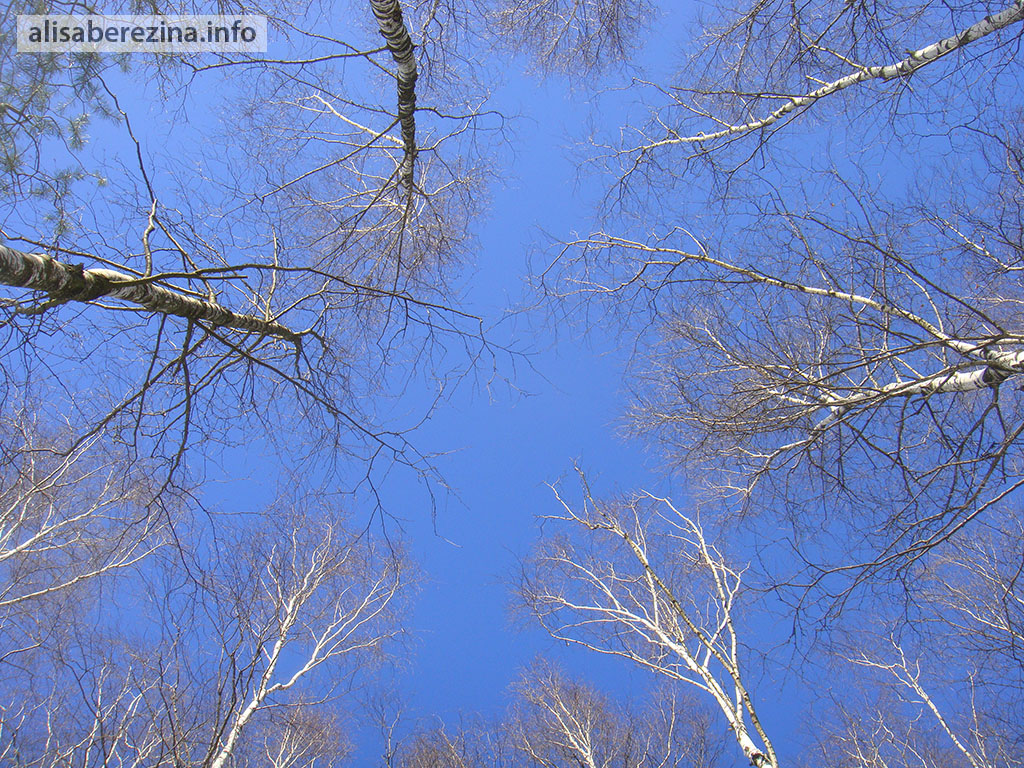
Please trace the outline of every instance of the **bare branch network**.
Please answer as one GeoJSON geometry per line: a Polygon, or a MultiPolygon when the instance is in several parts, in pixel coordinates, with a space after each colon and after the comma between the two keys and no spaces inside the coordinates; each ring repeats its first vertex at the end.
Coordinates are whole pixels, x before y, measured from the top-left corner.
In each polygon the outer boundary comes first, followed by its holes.
{"type": "MultiPolygon", "coordinates": [[[[431,453],[414,446],[407,434],[487,348],[480,319],[461,309],[451,278],[461,268],[486,162],[475,143],[484,97],[457,70],[463,59],[442,57],[421,73],[413,34],[440,33],[427,8],[374,0],[361,6],[374,33],[360,46],[324,33],[323,18],[339,18],[338,9],[313,3],[245,8],[269,17],[282,36],[282,57],[208,56],[124,60],[87,56],[20,56],[12,35],[0,34],[0,237],[0,358],[0,762],[43,768],[118,764],[122,768],[340,765],[350,753],[343,716],[353,692],[373,683],[399,650],[414,572],[383,517],[379,483],[399,464],[427,483],[422,512],[429,517],[438,480],[431,453]],[[413,404],[403,423],[382,422],[414,381],[413,404]],[[228,92],[219,129],[203,98],[228,92]],[[382,100],[378,80],[398,85],[382,100]]],[[[16,0],[8,14],[67,10],[16,0]]]]}
{"type": "Polygon", "coordinates": [[[555,491],[565,515],[550,520],[568,524],[586,539],[577,546],[556,536],[543,543],[530,563],[521,590],[522,598],[552,636],[604,654],[618,656],[669,679],[691,685],[706,694],[722,714],[743,754],[754,768],[778,768],[778,759],[741,672],[740,643],[736,622],[737,598],[741,584],[740,573],[728,566],[696,521],[678,512],[668,500],[646,495],[618,505],[593,499],[581,474],[585,494],[582,511],[577,511],[555,491]],[[659,555],[669,562],[658,564],[659,555]]]}

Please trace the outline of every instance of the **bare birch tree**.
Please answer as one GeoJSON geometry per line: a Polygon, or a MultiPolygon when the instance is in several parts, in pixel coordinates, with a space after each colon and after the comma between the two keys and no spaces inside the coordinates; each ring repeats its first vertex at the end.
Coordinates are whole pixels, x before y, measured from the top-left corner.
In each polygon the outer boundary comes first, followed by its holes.
{"type": "Polygon", "coordinates": [[[863,694],[840,708],[839,728],[824,741],[824,755],[831,764],[842,764],[852,754],[872,756],[875,765],[898,764],[901,755],[914,754],[920,764],[935,765],[953,762],[979,767],[1020,765],[1022,667],[1020,662],[1021,610],[1019,575],[1022,542],[1019,519],[1007,513],[943,548],[936,562],[914,574],[924,586],[913,631],[905,631],[897,621],[878,622],[874,632],[862,628],[860,643],[842,654],[846,661],[864,669],[863,694]]]}
{"type": "MultiPolygon", "coordinates": [[[[773,734],[771,711],[786,706],[766,681],[752,676],[771,620],[756,595],[743,594],[742,571],[729,565],[697,521],[678,512],[669,501],[648,495],[609,501],[594,500],[584,481],[582,502],[572,503],[558,495],[563,514],[543,518],[543,540],[524,566],[520,598],[553,637],[594,652],[620,658],[699,695],[724,722],[745,759],[754,767],[801,763],[851,768],[905,768],[961,764],[979,768],[1009,768],[1020,765],[1021,718],[1020,613],[1020,522],[1008,515],[1003,527],[937,548],[929,565],[920,564],[913,578],[920,582],[913,605],[885,605],[857,613],[856,627],[837,625],[829,642],[813,656],[819,671],[798,670],[795,677],[811,691],[814,715],[803,717],[798,740],[773,734]]],[[[578,687],[544,671],[520,690],[532,713],[518,728],[520,748],[544,765],[607,765],[604,743],[625,748],[626,736],[605,738],[608,724],[617,720],[578,687]],[[563,764],[556,755],[573,753],[563,764]]],[[[689,764],[716,755],[705,737],[695,749],[676,746],[662,758],[689,764]]],[[[642,754],[662,759],[649,741],[642,754]]]]}
{"type": "Polygon", "coordinates": [[[45,645],[36,662],[51,669],[44,686],[4,703],[6,740],[1,748],[18,755],[22,765],[231,766],[271,764],[285,766],[340,764],[348,752],[334,716],[349,683],[375,666],[401,630],[400,617],[407,580],[404,565],[396,552],[378,549],[326,511],[277,509],[233,530],[215,543],[197,541],[189,566],[200,578],[182,572],[182,556],[167,558],[162,568],[150,569],[150,590],[135,597],[132,622],[123,623],[107,601],[98,615],[74,615],[73,631],[64,643],[45,645]]]}
{"type": "Polygon", "coordinates": [[[1015,116],[1021,101],[1013,83],[1022,17],[1020,6],[956,5],[761,4],[720,9],[702,19],[691,57],[673,84],[637,84],[650,93],[650,121],[621,127],[618,140],[599,147],[609,170],[608,211],[593,234],[570,241],[543,274],[544,284],[564,309],[584,308],[584,322],[618,321],[636,354],[628,378],[635,396],[628,415],[636,433],[654,440],[672,463],[711,488],[726,508],[789,551],[793,568],[766,577],[804,589],[803,603],[840,611],[852,594],[903,590],[914,564],[945,541],[964,535],[1010,499],[1019,487],[1021,328],[1013,308],[1019,303],[1021,164],[1015,116]]]}
{"type": "Polygon", "coordinates": [[[511,702],[505,717],[491,721],[477,716],[462,719],[456,726],[433,724],[396,739],[398,719],[386,718],[387,748],[383,763],[388,768],[516,768],[520,766],[536,768],[715,768],[722,756],[722,738],[714,730],[706,713],[689,698],[682,696],[668,686],[653,686],[635,701],[620,701],[587,683],[571,677],[549,661],[539,659],[524,670],[509,691],[511,702]]]}
{"type": "MultiPolygon", "coordinates": [[[[699,22],[691,56],[673,82],[634,84],[648,93],[651,119],[598,134],[595,151],[607,171],[608,202],[591,234],[566,242],[540,277],[561,311],[603,328],[612,322],[635,356],[626,376],[634,397],[627,411],[634,433],[652,439],[673,466],[705,489],[701,518],[736,563],[750,562],[743,582],[790,605],[796,658],[824,661],[833,678],[807,680],[825,699],[816,722],[823,748],[810,762],[839,766],[1016,765],[1019,760],[1019,659],[1008,650],[1015,647],[1021,424],[1020,248],[1022,185],[1017,77],[1023,15],[1019,4],[768,3],[711,9],[699,22]],[[850,695],[829,683],[849,680],[850,695]]],[[[664,644],[657,628],[667,612],[651,596],[639,601],[638,575],[570,539],[541,548],[526,594],[551,633],[653,668],[685,656],[664,644]]],[[[647,558],[661,521],[628,516],[626,524],[568,505],[566,517],[594,536],[613,534],[647,558]]],[[[688,577],[679,581],[732,621],[715,625],[742,635],[720,587],[688,577]]],[[[754,763],[790,753],[750,722],[745,756],[754,763]]],[[[674,545],[690,553],[707,539],[687,529],[674,545]]],[[[687,679],[718,698],[698,664],[687,679]]],[[[722,663],[718,687],[729,691],[730,668],[722,663]]],[[[690,618],[696,645],[707,625],[690,618]]],[[[674,596],[675,581],[652,568],[674,596]]]]}
{"type": "Polygon", "coordinates": [[[412,734],[408,739],[396,752],[386,755],[383,765],[387,768],[480,768],[486,766],[496,766],[504,764],[492,749],[493,744],[489,744],[487,737],[494,734],[466,729],[451,733],[441,725],[424,731],[412,734]]]}
{"type": "MultiPolygon", "coordinates": [[[[340,491],[361,491],[372,506],[382,474],[397,463],[432,478],[431,458],[406,436],[450,382],[486,350],[479,319],[458,310],[458,281],[484,162],[472,135],[481,128],[483,95],[456,74],[462,58],[441,55],[455,29],[439,24],[440,4],[372,0],[345,11],[334,4],[230,3],[219,12],[266,14],[281,55],[148,57],[16,54],[13,33],[16,13],[92,13],[94,4],[14,3],[0,11],[0,416],[4,428],[0,468],[0,644],[0,755],[23,766],[339,765],[348,753],[341,717],[345,690],[382,659],[401,632],[401,610],[410,570],[398,551],[361,537],[368,519],[349,524],[329,508],[340,491]],[[259,498],[289,487],[293,498],[319,497],[315,511],[290,502],[254,514],[220,504],[207,482],[243,483],[259,498]],[[393,400],[412,382],[431,392],[395,423],[393,400]]],[[[138,4],[122,4],[100,12],[139,11],[138,4]]],[[[197,11],[188,3],[157,10],[197,11]]]]}
{"type": "Polygon", "coordinates": [[[561,72],[581,82],[605,69],[628,60],[637,47],[640,33],[653,22],[654,11],[649,3],[632,0],[508,0],[497,4],[491,12],[496,33],[501,41],[515,51],[524,51],[529,54],[538,70],[545,73],[561,72]]]}
{"type": "Polygon", "coordinates": [[[9,386],[24,389],[30,377],[42,403],[63,397],[86,435],[104,428],[145,455],[162,457],[172,476],[199,455],[187,453],[195,443],[238,444],[226,435],[257,431],[283,464],[302,464],[309,478],[338,470],[337,454],[352,455],[347,483],[369,482],[392,461],[430,473],[430,461],[406,440],[406,425],[388,425],[364,397],[426,374],[443,381],[458,368],[447,351],[452,344],[478,355],[484,348],[479,320],[460,312],[448,287],[466,240],[465,225],[474,209],[480,156],[463,137],[474,132],[483,97],[448,87],[456,60],[433,60],[423,73],[417,67],[413,37],[432,32],[430,10],[381,1],[369,4],[348,26],[352,42],[314,32],[319,6],[240,5],[227,11],[266,13],[289,45],[289,58],[200,56],[133,64],[134,82],[118,74],[114,58],[19,57],[5,35],[4,66],[11,75],[11,101],[5,109],[5,149],[12,158],[6,182],[10,207],[1,220],[0,283],[4,283],[4,352],[24,357],[18,366],[4,366],[9,386]],[[220,100],[231,109],[223,126],[175,120],[185,98],[205,98],[211,87],[230,95],[220,100]],[[150,78],[149,99],[168,101],[164,134],[146,123],[131,89],[150,78]],[[123,149],[109,159],[84,130],[90,118],[123,149]],[[67,384],[88,357],[88,397],[67,384]],[[47,390],[40,369],[64,380],[61,395],[47,390]],[[61,187],[58,195],[37,194],[37,187],[61,187]]]}
{"type": "Polygon", "coordinates": [[[538,662],[526,670],[513,689],[515,697],[511,713],[503,727],[504,737],[512,753],[526,758],[527,764],[552,768],[582,766],[587,768],[688,766],[692,768],[710,768],[718,762],[722,746],[711,730],[705,714],[688,699],[678,696],[667,686],[654,688],[641,706],[634,708],[603,695],[592,686],[571,678],[548,662],[538,662]]]}
{"type": "Polygon", "coordinates": [[[564,514],[545,519],[545,528],[559,523],[568,530],[547,535],[524,571],[521,598],[553,637],[604,654],[617,656],[677,683],[695,687],[725,721],[745,759],[758,768],[779,766],[774,745],[762,722],[742,656],[744,644],[738,633],[741,574],[726,564],[718,550],[707,540],[699,523],[679,513],[668,500],[647,496],[621,502],[604,503],[592,498],[584,483],[584,500],[578,509],[559,497],[564,514]]]}

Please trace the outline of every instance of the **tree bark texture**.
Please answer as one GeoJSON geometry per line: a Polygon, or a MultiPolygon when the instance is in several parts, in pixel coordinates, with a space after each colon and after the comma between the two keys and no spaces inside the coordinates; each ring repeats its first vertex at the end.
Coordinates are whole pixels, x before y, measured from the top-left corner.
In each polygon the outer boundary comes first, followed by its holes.
{"type": "Polygon", "coordinates": [[[297,341],[301,335],[275,321],[232,311],[212,301],[202,300],[130,275],[107,269],[84,269],[81,264],[66,264],[45,254],[25,253],[0,244],[0,284],[46,292],[56,302],[92,302],[105,297],[118,299],[138,305],[150,311],[208,323],[212,325],[277,337],[289,341],[297,341]]]}
{"type": "Polygon", "coordinates": [[[412,190],[414,166],[417,151],[415,131],[415,114],[416,102],[415,85],[418,75],[413,43],[404,21],[400,3],[396,0],[371,0],[371,6],[380,31],[397,66],[398,118],[400,125],[404,151],[404,156],[399,169],[399,183],[404,191],[412,190]]]}

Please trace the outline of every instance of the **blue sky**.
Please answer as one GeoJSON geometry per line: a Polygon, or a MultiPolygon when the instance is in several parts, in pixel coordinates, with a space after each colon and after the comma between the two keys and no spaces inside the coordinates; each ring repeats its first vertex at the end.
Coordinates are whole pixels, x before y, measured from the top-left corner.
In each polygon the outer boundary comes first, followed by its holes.
{"type": "MultiPolygon", "coordinates": [[[[524,282],[530,257],[539,257],[545,233],[564,234],[569,223],[585,221],[591,212],[577,185],[577,172],[567,152],[569,137],[578,132],[587,107],[561,84],[545,84],[511,71],[508,83],[494,95],[495,104],[521,116],[514,128],[519,150],[503,181],[491,187],[490,213],[479,224],[478,259],[468,292],[471,311],[494,320],[518,311],[497,324],[492,333],[499,342],[511,337],[527,354],[512,370],[503,365],[497,380],[487,389],[487,370],[470,376],[416,436],[434,449],[454,451],[439,466],[455,492],[432,521],[420,512],[404,514],[408,541],[426,579],[411,622],[415,652],[402,686],[411,706],[410,716],[456,723],[459,712],[499,716],[506,705],[505,689],[537,654],[556,655],[573,671],[590,673],[614,688],[630,687],[631,669],[553,642],[538,629],[530,630],[509,615],[510,585],[519,557],[527,553],[537,534],[537,516],[556,512],[556,502],[548,485],[565,477],[572,486],[574,460],[593,471],[596,486],[608,492],[627,491],[661,482],[651,468],[656,459],[621,436],[623,350],[598,329],[584,340],[578,328],[566,327],[551,335],[539,314],[517,314],[530,297],[524,282]]],[[[386,490],[396,509],[418,492],[399,484],[386,490]]]]}
{"type": "MultiPolygon", "coordinates": [[[[415,638],[411,665],[399,681],[410,725],[439,722],[456,727],[462,714],[499,718],[507,705],[507,688],[537,655],[543,654],[622,701],[640,694],[653,678],[623,662],[556,642],[524,620],[513,621],[508,609],[517,563],[537,538],[538,516],[559,512],[549,484],[565,480],[571,498],[578,484],[572,466],[578,461],[598,496],[647,490],[686,505],[686,492],[655,450],[625,436],[624,410],[629,404],[623,372],[630,352],[612,328],[565,326],[553,330],[542,313],[526,311],[498,323],[492,335],[499,343],[509,337],[530,354],[511,371],[505,367],[490,390],[484,387],[487,371],[469,377],[416,436],[430,448],[455,451],[438,465],[455,492],[432,521],[414,512],[403,516],[411,550],[426,576],[410,625],[415,638]]],[[[584,140],[599,98],[606,121],[617,121],[635,98],[627,92],[590,95],[556,77],[544,83],[522,72],[521,62],[514,62],[492,100],[493,107],[521,117],[514,123],[515,157],[490,189],[489,213],[477,225],[479,246],[468,292],[469,309],[487,318],[500,318],[536,299],[525,284],[529,266],[551,257],[550,240],[584,230],[592,219],[602,184],[576,168],[573,142],[584,140]]],[[[765,693],[785,692],[790,704],[768,708],[766,718],[780,738],[794,728],[800,693],[779,669],[770,670],[765,693]]],[[[656,70],[671,71],[670,52],[681,41],[667,34],[647,56],[656,70]]],[[[417,489],[399,481],[386,490],[394,508],[400,509],[404,498],[415,498],[417,489]]],[[[360,755],[374,757],[374,733],[364,733],[360,755]]],[[[726,745],[726,766],[734,758],[726,745]]]]}

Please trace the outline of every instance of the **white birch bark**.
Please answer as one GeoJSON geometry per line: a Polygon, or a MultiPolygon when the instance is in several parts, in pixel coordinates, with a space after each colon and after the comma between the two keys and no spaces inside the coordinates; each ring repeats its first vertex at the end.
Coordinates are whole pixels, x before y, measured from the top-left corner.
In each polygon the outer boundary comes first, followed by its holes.
{"type": "Polygon", "coordinates": [[[723,715],[743,755],[756,768],[779,768],[775,751],[744,681],[739,656],[740,641],[732,618],[741,576],[724,563],[697,523],[678,512],[667,500],[647,496],[647,501],[667,510],[651,516],[669,527],[672,550],[683,549],[694,568],[695,594],[687,598],[665,579],[650,553],[647,539],[656,535],[632,508],[622,513],[631,517],[628,525],[588,495],[584,511],[578,513],[558,495],[566,514],[557,519],[577,524],[592,535],[608,534],[623,545],[639,574],[620,566],[618,554],[609,549],[597,555],[577,553],[571,545],[560,543],[536,559],[537,579],[523,590],[525,599],[552,636],[606,654],[621,656],[649,670],[703,690],[723,715]]]}
{"type": "Polygon", "coordinates": [[[988,338],[961,339],[947,332],[938,324],[914,312],[871,296],[832,288],[800,283],[714,257],[702,249],[697,252],[651,245],[598,232],[588,240],[572,243],[581,247],[618,248],[641,253],[640,265],[632,277],[616,285],[590,285],[585,289],[590,292],[614,294],[630,287],[632,283],[643,284],[646,271],[656,269],[672,270],[685,264],[703,265],[724,275],[788,292],[837,301],[915,326],[927,341],[959,356],[961,360],[938,371],[899,381],[857,387],[858,391],[843,395],[833,390],[816,397],[809,395],[801,404],[828,409],[828,413],[813,429],[818,432],[834,423],[851,411],[894,398],[926,397],[941,394],[963,393],[997,387],[1009,377],[1024,373],[1024,337],[997,333],[988,338]]]}
{"type": "Polygon", "coordinates": [[[273,705],[277,697],[297,686],[317,669],[344,656],[380,646],[390,636],[387,630],[376,631],[403,587],[400,563],[389,562],[362,585],[343,585],[330,599],[331,605],[313,607],[314,603],[325,598],[317,593],[338,588],[333,582],[352,577],[346,572],[355,556],[352,545],[337,540],[344,537],[328,526],[323,532],[323,540],[309,552],[302,551],[297,543],[300,534],[293,532],[292,551],[278,561],[268,563],[259,575],[264,600],[271,609],[266,626],[256,633],[258,654],[250,666],[255,672],[250,688],[243,691],[212,757],[209,768],[224,768],[230,765],[240,741],[256,714],[273,705]]]}
{"type": "Polygon", "coordinates": [[[764,117],[746,123],[729,125],[718,131],[668,139],[663,144],[688,144],[715,140],[759,130],[770,126],[797,110],[813,105],[818,100],[861,83],[874,79],[889,80],[909,77],[923,67],[950,53],[1006,27],[1024,20],[1024,0],[1018,0],[1000,12],[986,17],[955,35],[943,39],[917,50],[911,51],[907,57],[899,61],[885,65],[860,67],[855,71],[804,95],[791,97],[785,104],[764,117]]]}
{"type": "Polygon", "coordinates": [[[864,655],[850,660],[854,663],[884,671],[890,674],[897,683],[908,690],[912,695],[907,698],[928,711],[937,727],[937,732],[944,735],[971,768],[995,768],[994,764],[985,758],[984,754],[978,754],[968,746],[968,740],[959,736],[957,730],[948,720],[921,682],[922,674],[920,663],[908,661],[903,649],[897,641],[891,640],[893,650],[899,661],[885,662],[864,655]]]}
{"type": "Polygon", "coordinates": [[[0,284],[47,292],[56,303],[69,301],[90,302],[109,297],[138,305],[152,312],[176,316],[192,320],[297,342],[302,336],[275,320],[234,312],[212,301],[203,300],[157,284],[150,280],[107,269],[85,269],[80,265],[65,264],[45,254],[22,252],[0,244],[0,284]]]}
{"type": "Polygon", "coordinates": [[[400,3],[396,0],[371,0],[370,4],[381,34],[397,66],[397,113],[401,131],[404,155],[398,173],[400,187],[407,193],[413,189],[414,166],[417,153],[415,126],[416,92],[415,85],[418,75],[413,43],[404,21],[400,3]]]}

